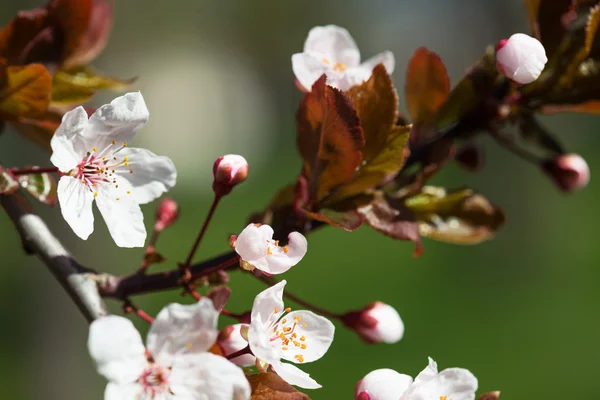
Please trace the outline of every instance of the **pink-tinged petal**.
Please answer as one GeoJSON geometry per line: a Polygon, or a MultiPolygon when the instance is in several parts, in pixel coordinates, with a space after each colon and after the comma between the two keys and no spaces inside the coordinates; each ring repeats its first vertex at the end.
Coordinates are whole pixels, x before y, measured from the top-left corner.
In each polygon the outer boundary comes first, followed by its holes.
{"type": "Polygon", "coordinates": [[[269,363],[279,362],[281,353],[281,347],[279,343],[271,341],[271,337],[270,326],[275,323],[284,311],[284,304],[282,299],[284,287],[287,281],[283,280],[277,284],[265,290],[257,295],[254,301],[251,314],[251,323],[248,332],[248,342],[253,353],[257,358],[269,363]]]}
{"type": "Polygon", "coordinates": [[[499,71],[510,79],[518,83],[523,84],[531,83],[539,77],[543,70],[547,61],[545,50],[542,44],[536,39],[525,34],[518,33],[513,35],[507,40],[500,42],[496,54],[496,58],[499,71]]]}
{"type": "Polygon", "coordinates": [[[388,51],[385,51],[364,61],[360,66],[361,69],[365,69],[368,73],[370,77],[374,68],[379,64],[383,64],[388,74],[392,74],[395,68],[395,58],[392,52],[388,51]]]}
{"type": "Polygon", "coordinates": [[[139,129],[145,125],[149,118],[149,113],[144,100],[140,92],[132,92],[116,98],[109,104],[103,106],[96,110],[89,120],[89,124],[82,134],[89,143],[94,143],[96,148],[101,150],[110,145],[112,141],[116,141],[117,144],[130,143],[139,129]]]}
{"type": "Polygon", "coordinates": [[[478,385],[477,379],[470,371],[460,368],[449,368],[442,371],[434,377],[424,382],[415,382],[407,392],[406,395],[407,400],[423,400],[444,398],[455,400],[474,400],[478,385]]]}
{"type": "MultiPolygon", "coordinates": [[[[228,326],[222,329],[217,342],[225,357],[237,352],[247,347],[249,343],[241,336],[241,328],[248,325],[245,324],[233,324],[235,325],[228,326]]],[[[250,366],[254,365],[256,361],[256,357],[251,354],[245,354],[231,359],[230,361],[239,366],[250,366]]]]}
{"type": "Polygon", "coordinates": [[[173,163],[168,157],[162,156],[158,156],[150,151],[145,149],[127,147],[118,152],[119,157],[128,157],[128,167],[125,169],[118,169],[116,170],[120,177],[128,181],[132,187],[132,195],[134,200],[139,204],[145,204],[154,200],[172,188],[176,184],[177,172],[173,163]]]}
{"type": "Polygon", "coordinates": [[[438,372],[438,369],[437,364],[430,356],[428,359],[428,366],[423,370],[419,373],[415,379],[415,384],[420,384],[430,380],[437,376],[438,372]]]}
{"type": "Polygon", "coordinates": [[[118,384],[132,383],[138,379],[147,364],[143,342],[139,333],[128,319],[118,316],[105,316],[92,322],[89,329],[88,346],[89,353],[95,362],[98,372],[112,382],[118,384]]]}
{"type": "Polygon", "coordinates": [[[86,148],[82,134],[88,123],[88,116],[84,108],[80,106],[64,114],[62,121],[52,138],[50,143],[53,151],[50,160],[59,170],[65,173],[76,167],[86,154],[86,148]]]}
{"type": "Polygon", "coordinates": [[[127,400],[131,399],[140,400],[160,400],[157,398],[153,398],[143,392],[142,386],[137,383],[116,384],[116,383],[109,382],[106,387],[104,395],[104,400],[127,400]]]}
{"type": "Polygon", "coordinates": [[[411,385],[413,381],[412,377],[397,372],[391,369],[378,369],[369,373],[356,384],[355,395],[357,400],[362,393],[366,393],[362,397],[371,400],[400,400],[411,385]]]}
{"type": "Polygon", "coordinates": [[[119,190],[114,189],[112,186],[105,187],[101,187],[96,198],[96,203],[105,221],[111,235],[116,244],[120,247],[132,248],[133,247],[143,247],[147,235],[143,220],[143,215],[139,206],[130,195],[126,195],[125,183],[121,179],[119,190]]]}
{"type": "Polygon", "coordinates": [[[349,68],[358,66],[360,62],[360,52],[353,38],[346,29],[333,25],[313,27],[309,33],[304,45],[304,53],[318,53],[328,60],[333,65],[339,62],[349,68]]]}
{"type": "Polygon", "coordinates": [[[271,227],[267,225],[262,225],[259,227],[253,224],[249,224],[240,234],[237,238],[235,249],[242,259],[254,265],[254,262],[263,258],[267,255],[268,241],[272,239],[273,231],[271,227]]]}
{"type": "Polygon", "coordinates": [[[169,379],[170,388],[173,393],[175,399],[204,400],[246,400],[250,398],[251,390],[243,371],[238,367],[223,357],[208,353],[186,354],[177,358],[172,366],[172,370],[169,379]]]}
{"type": "Polygon", "coordinates": [[[296,363],[306,363],[315,361],[323,357],[331,345],[334,337],[335,327],[329,320],[310,311],[302,310],[297,311],[293,311],[285,315],[286,324],[281,326],[289,326],[296,335],[285,348],[282,352],[281,358],[296,363]]]}
{"type": "Polygon", "coordinates": [[[217,327],[218,312],[214,309],[212,301],[207,298],[202,298],[199,302],[189,305],[174,303],[168,305],[161,310],[152,324],[147,336],[147,346],[153,356],[164,361],[178,354],[203,352],[207,350],[215,343],[218,332],[217,327]]]}
{"type": "Polygon", "coordinates": [[[94,219],[92,207],[94,196],[87,186],[77,179],[70,176],[62,176],[59,181],[57,188],[57,195],[62,215],[77,236],[86,241],[94,229],[94,219]]]}
{"type": "MultiPolygon", "coordinates": [[[[296,78],[305,91],[310,92],[314,83],[324,74],[325,74],[331,69],[328,65],[323,63],[322,61],[307,53],[297,53],[292,56],[292,68],[296,78]]],[[[331,85],[331,83],[328,75],[328,79],[327,83],[331,85]]]]}
{"type": "Polygon", "coordinates": [[[317,389],[323,387],[310,377],[310,375],[304,372],[300,369],[293,365],[285,363],[277,363],[272,365],[273,370],[284,380],[289,384],[300,387],[306,389],[317,389]]]}
{"type": "Polygon", "coordinates": [[[405,329],[403,321],[397,311],[389,305],[381,302],[375,302],[359,311],[348,313],[344,319],[344,323],[353,328],[362,338],[371,343],[395,343],[402,339],[405,329]]]}
{"type": "Polygon", "coordinates": [[[288,235],[288,241],[287,250],[284,254],[288,257],[292,266],[293,266],[300,262],[305,255],[307,251],[307,241],[304,235],[298,232],[293,232],[288,235]]]}

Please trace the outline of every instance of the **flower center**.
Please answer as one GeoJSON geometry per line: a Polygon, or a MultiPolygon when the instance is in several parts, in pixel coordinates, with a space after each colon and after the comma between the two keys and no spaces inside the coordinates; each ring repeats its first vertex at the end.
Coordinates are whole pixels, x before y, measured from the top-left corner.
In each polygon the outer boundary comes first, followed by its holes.
{"type": "Polygon", "coordinates": [[[323,57],[322,62],[325,64],[329,66],[331,66],[332,69],[337,72],[343,72],[347,70],[347,66],[345,63],[337,62],[332,65],[332,62],[328,59],[323,57]]]}
{"type": "MultiPolygon", "coordinates": [[[[123,170],[133,173],[133,170],[129,168],[129,160],[126,156],[121,159],[115,156],[116,152],[127,146],[125,142],[118,146],[116,141],[112,141],[107,147],[100,151],[96,148],[92,148],[76,167],[67,174],[78,179],[92,191],[94,192],[94,196],[98,196],[98,185],[103,184],[113,185],[118,189],[119,187],[117,171],[124,172],[123,170]]],[[[127,190],[126,193],[131,195],[131,191],[127,190]]],[[[121,199],[117,196],[116,200],[121,199]]]]}
{"type": "Polygon", "coordinates": [[[146,369],[142,373],[138,381],[138,383],[142,386],[144,394],[151,396],[158,394],[166,393],[170,392],[168,381],[168,378],[171,370],[151,362],[146,369]]]}
{"type": "Polygon", "coordinates": [[[277,253],[279,253],[283,250],[283,253],[288,253],[289,249],[288,245],[281,247],[279,247],[279,241],[277,240],[274,241],[270,240],[266,240],[268,244],[267,249],[267,256],[272,255],[273,255],[273,249],[275,249],[277,253]]]}
{"type": "MultiPolygon", "coordinates": [[[[291,348],[295,348],[303,350],[307,349],[306,338],[304,335],[299,336],[295,331],[298,324],[299,325],[306,329],[307,324],[301,321],[301,317],[296,316],[291,320],[288,321],[284,314],[289,313],[292,308],[286,308],[283,313],[279,316],[279,308],[273,309],[274,321],[271,325],[270,330],[271,337],[270,342],[280,341],[280,344],[283,351],[287,351],[291,348]]],[[[293,356],[300,363],[304,362],[303,354],[299,353],[293,356]]]]}

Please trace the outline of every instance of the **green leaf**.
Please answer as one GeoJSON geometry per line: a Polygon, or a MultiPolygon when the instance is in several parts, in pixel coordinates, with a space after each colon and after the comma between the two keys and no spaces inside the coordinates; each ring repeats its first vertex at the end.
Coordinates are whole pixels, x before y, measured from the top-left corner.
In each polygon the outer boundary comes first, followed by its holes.
{"type": "Polygon", "coordinates": [[[15,177],[2,167],[0,165],[0,195],[9,195],[15,192],[19,188],[19,184],[15,177]]]}
{"type": "Polygon", "coordinates": [[[41,202],[52,206],[56,204],[56,196],[57,182],[51,174],[45,173],[40,174],[33,174],[21,175],[17,177],[20,185],[32,196],[41,202]]]}
{"type": "Polygon", "coordinates": [[[122,80],[98,74],[90,67],[79,67],[79,68],[68,70],[58,70],[54,76],[52,90],[52,103],[58,105],[64,105],[82,103],[88,101],[93,94],[98,90],[105,89],[120,91],[127,89],[134,79],[126,80],[122,80]]]}
{"type": "Polygon", "coordinates": [[[411,211],[404,205],[403,201],[389,197],[375,199],[371,204],[360,209],[365,218],[365,222],[372,228],[394,239],[411,241],[416,244],[413,256],[420,256],[423,251],[420,238],[418,223],[411,211]]]}
{"type": "Polygon", "coordinates": [[[31,64],[24,66],[11,66],[3,68],[0,64],[0,76],[4,76],[0,81],[3,85],[0,89],[0,119],[12,120],[24,117],[29,118],[34,118],[43,114],[48,108],[52,83],[52,78],[45,68],[40,64],[31,64]]]}
{"type": "Polygon", "coordinates": [[[450,81],[445,67],[439,56],[425,48],[423,47],[417,49],[409,61],[407,69],[405,88],[405,99],[409,113],[415,126],[423,125],[431,121],[435,113],[445,101],[450,91],[450,81]]]}
{"type": "Polygon", "coordinates": [[[501,209],[493,205],[483,196],[475,193],[469,189],[462,189],[448,192],[444,189],[424,186],[421,193],[405,200],[405,204],[414,214],[419,223],[420,234],[425,237],[456,244],[475,244],[490,239],[504,223],[504,215],[501,209]]]}
{"type": "Polygon", "coordinates": [[[301,103],[297,113],[298,132],[297,139],[297,146],[304,161],[303,174],[308,179],[309,197],[310,201],[316,203],[322,199],[334,188],[348,181],[354,174],[362,159],[361,150],[365,142],[357,114],[352,105],[351,100],[340,91],[327,85],[325,74],[313,86],[311,92],[306,94],[301,103]]]}
{"type": "Polygon", "coordinates": [[[251,386],[252,391],[251,400],[309,400],[309,398],[306,394],[299,392],[293,387],[286,382],[275,373],[271,372],[246,376],[251,386]]]}

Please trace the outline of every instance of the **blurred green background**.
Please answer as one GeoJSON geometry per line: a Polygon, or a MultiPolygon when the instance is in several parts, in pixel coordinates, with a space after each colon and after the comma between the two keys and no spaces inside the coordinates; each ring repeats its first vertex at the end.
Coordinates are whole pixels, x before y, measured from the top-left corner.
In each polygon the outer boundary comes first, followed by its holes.
{"type": "MultiPolygon", "coordinates": [[[[479,379],[480,391],[501,390],[505,399],[596,399],[600,329],[598,316],[600,247],[597,243],[599,186],[593,180],[586,190],[570,196],[561,195],[535,168],[483,141],[488,151],[486,168],[474,176],[451,164],[435,182],[448,187],[471,185],[505,208],[509,221],[494,240],[471,248],[426,241],[424,256],[412,259],[412,244],[392,240],[364,228],[352,234],[329,227],[310,236],[308,257],[285,276],[289,290],[332,310],[341,311],[379,299],[397,307],[407,327],[404,339],[396,345],[366,346],[352,333],[339,326],[333,346],[324,359],[304,367],[324,388],[310,393],[313,399],[352,399],[355,382],[372,369],[387,367],[415,376],[432,356],[441,367],[468,367],[479,379]]],[[[248,214],[263,207],[276,189],[292,180],[301,165],[295,149],[294,115],[300,96],[293,84],[290,55],[300,51],[310,27],[332,23],[349,28],[366,58],[386,49],[395,52],[397,66],[393,76],[401,93],[406,64],[414,48],[424,45],[442,55],[454,83],[482,53],[485,46],[511,34],[528,30],[521,0],[377,0],[199,1],[130,0],[115,2],[116,20],[111,43],[94,65],[103,72],[124,78],[136,76],[152,117],[135,144],[172,157],[180,172],[179,184],[172,194],[182,205],[182,220],[159,239],[159,250],[169,258],[166,268],[185,257],[210,203],[211,168],[214,158],[227,153],[241,153],[251,164],[251,177],[221,204],[198,257],[210,257],[228,249],[228,234],[241,232],[248,214]]],[[[0,212],[0,385],[4,398],[60,400],[101,399],[105,381],[97,375],[86,351],[87,324],[50,274],[35,258],[25,256],[6,216],[0,212]]],[[[123,275],[136,269],[143,251],[116,248],[100,218],[96,222],[96,231],[86,243],[77,239],[60,216],[59,210],[37,205],[39,211],[84,266],[123,275]]],[[[562,115],[542,120],[570,149],[583,155],[593,172],[600,168],[598,118],[562,115]]],[[[48,165],[47,155],[9,131],[0,138],[0,160],[7,166],[48,165]]],[[[231,310],[245,311],[262,287],[249,276],[233,272],[231,310]]],[[[169,301],[190,301],[170,292],[136,298],[137,304],[154,314],[169,301]]],[[[0,25],[21,9],[33,8],[43,3],[35,0],[4,0],[0,6],[0,25]]],[[[144,207],[149,227],[156,203],[144,207]]],[[[101,105],[115,96],[105,93],[94,100],[101,105]]]]}

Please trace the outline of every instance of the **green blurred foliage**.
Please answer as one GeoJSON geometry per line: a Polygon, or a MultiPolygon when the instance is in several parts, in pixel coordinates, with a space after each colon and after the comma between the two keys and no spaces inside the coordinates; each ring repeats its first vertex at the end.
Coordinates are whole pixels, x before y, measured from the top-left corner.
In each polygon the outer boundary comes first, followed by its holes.
{"type": "MultiPolygon", "coordinates": [[[[476,246],[454,246],[426,240],[424,256],[412,259],[413,244],[394,241],[366,228],[350,233],[328,227],[309,236],[309,252],[303,262],[286,274],[289,290],[336,312],[359,307],[375,299],[395,305],[406,323],[406,334],[400,344],[368,346],[340,326],[331,350],[322,360],[304,367],[324,388],[310,393],[313,399],[351,398],[355,382],[372,369],[387,367],[415,376],[432,356],[442,368],[458,366],[469,368],[479,379],[481,391],[501,390],[506,399],[595,399],[600,321],[597,317],[600,247],[595,243],[598,221],[597,200],[600,190],[594,179],[586,190],[568,197],[559,193],[538,170],[483,141],[489,151],[486,167],[477,175],[467,174],[452,163],[431,184],[450,187],[471,186],[505,209],[508,221],[495,240],[476,246]]],[[[302,164],[295,149],[294,112],[300,97],[292,83],[289,55],[300,50],[306,34],[313,25],[335,23],[350,29],[366,57],[389,48],[397,57],[396,86],[402,88],[406,62],[415,47],[426,45],[441,55],[455,84],[464,69],[479,58],[487,44],[527,27],[520,1],[482,2],[478,0],[354,1],[183,1],[175,3],[130,0],[116,4],[117,19],[112,41],[96,65],[101,70],[116,76],[135,76],[128,63],[150,62],[171,45],[182,51],[197,51],[206,59],[222,53],[256,71],[260,88],[273,103],[269,136],[264,141],[265,152],[248,154],[251,167],[250,178],[222,203],[198,255],[204,258],[227,250],[227,235],[240,232],[249,214],[263,208],[277,189],[294,179],[302,164]]],[[[105,382],[95,371],[86,351],[87,325],[48,271],[35,259],[25,256],[6,216],[0,213],[0,327],[0,385],[6,398],[60,400],[101,398],[105,382]]],[[[159,239],[159,250],[169,260],[155,269],[171,267],[185,257],[210,203],[211,162],[225,149],[245,153],[233,143],[223,143],[199,156],[203,170],[186,170],[187,160],[170,153],[186,180],[171,193],[182,207],[182,219],[159,239]]],[[[128,273],[138,267],[143,251],[115,248],[100,217],[90,241],[82,242],[71,233],[57,210],[36,204],[38,210],[83,264],[112,273],[128,273]]],[[[544,125],[560,135],[567,148],[584,155],[592,171],[600,170],[598,118],[584,116],[544,118],[544,125]]],[[[44,153],[8,131],[0,139],[0,160],[7,166],[49,163],[44,153]]],[[[232,272],[230,309],[244,312],[263,286],[248,276],[232,272]]],[[[135,298],[137,304],[153,314],[169,301],[191,301],[174,291],[135,298]]],[[[39,2],[10,0],[0,5],[0,24],[20,9],[36,6],[39,2]]],[[[162,112],[152,106],[160,94],[140,75],[140,85],[154,117],[162,112]]],[[[178,140],[176,120],[172,132],[154,132],[153,142],[178,140]]],[[[199,133],[204,129],[198,115],[188,115],[199,133]]],[[[147,226],[151,224],[155,203],[145,207],[147,226]]],[[[201,87],[192,89],[198,97],[215,95],[201,87]]],[[[184,99],[177,96],[168,99],[174,104],[184,99]]],[[[110,303],[116,313],[119,305],[110,303]]]]}

